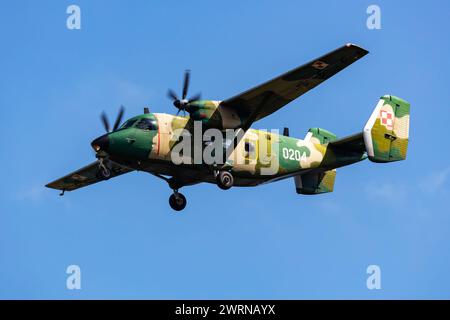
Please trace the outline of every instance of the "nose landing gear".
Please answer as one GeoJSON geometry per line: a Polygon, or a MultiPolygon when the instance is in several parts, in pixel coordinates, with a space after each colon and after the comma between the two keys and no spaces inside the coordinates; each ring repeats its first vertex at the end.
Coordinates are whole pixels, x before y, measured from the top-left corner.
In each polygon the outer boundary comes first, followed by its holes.
{"type": "Polygon", "coordinates": [[[182,210],[186,207],[187,201],[184,195],[178,192],[178,190],[174,190],[174,193],[170,196],[169,200],[169,204],[173,210],[177,211],[181,211],[182,210]]]}
{"type": "Polygon", "coordinates": [[[107,180],[111,178],[111,171],[106,162],[105,159],[101,158],[99,158],[99,167],[97,173],[97,177],[102,180],[107,180]]]}

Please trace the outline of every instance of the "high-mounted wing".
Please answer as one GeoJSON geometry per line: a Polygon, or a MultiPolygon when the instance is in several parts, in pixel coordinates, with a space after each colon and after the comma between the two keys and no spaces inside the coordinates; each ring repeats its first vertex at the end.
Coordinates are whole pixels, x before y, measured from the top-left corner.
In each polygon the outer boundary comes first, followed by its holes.
{"type": "MultiPolygon", "coordinates": [[[[50,183],[46,185],[46,187],[64,191],[70,191],[90,185],[104,180],[97,176],[99,166],[99,162],[97,161],[93,163],[59,179],[50,183]]],[[[130,172],[131,170],[123,167],[116,164],[112,163],[111,172],[111,178],[130,172]]]]}
{"type": "Polygon", "coordinates": [[[274,112],[331,77],[368,53],[365,49],[352,44],[348,44],[310,62],[245,92],[226,100],[222,101],[221,107],[233,109],[245,122],[242,129],[247,130],[253,122],[258,120],[274,112]]]}

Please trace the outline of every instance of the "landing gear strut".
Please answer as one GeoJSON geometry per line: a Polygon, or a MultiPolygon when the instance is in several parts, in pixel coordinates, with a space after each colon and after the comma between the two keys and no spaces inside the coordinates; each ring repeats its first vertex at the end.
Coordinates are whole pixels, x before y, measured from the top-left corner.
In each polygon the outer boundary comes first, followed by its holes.
{"type": "Polygon", "coordinates": [[[105,159],[101,158],[99,160],[99,167],[97,172],[97,176],[98,178],[103,180],[107,180],[111,178],[111,171],[105,163],[105,159]]]}
{"type": "Polygon", "coordinates": [[[233,176],[230,172],[226,171],[220,171],[216,176],[216,182],[220,189],[226,190],[230,189],[233,185],[234,183],[234,179],[233,176]]]}
{"type": "Polygon", "coordinates": [[[178,181],[174,178],[168,178],[163,175],[154,173],[151,173],[155,176],[163,180],[168,183],[169,187],[173,190],[173,194],[169,197],[169,204],[172,209],[176,211],[180,211],[184,209],[186,207],[187,201],[184,195],[179,192],[178,193],[178,189],[182,187],[184,185],[178,181]]]}
{"type": "Polygon", "coordinates": [[[180,211],[184,209],[186,207],[187,201],[184,195],[180,193],[176,190],[174,190],[174,193],[170,196],[169,201],[169,203],[172,209],[176,211],[180,211]]]}

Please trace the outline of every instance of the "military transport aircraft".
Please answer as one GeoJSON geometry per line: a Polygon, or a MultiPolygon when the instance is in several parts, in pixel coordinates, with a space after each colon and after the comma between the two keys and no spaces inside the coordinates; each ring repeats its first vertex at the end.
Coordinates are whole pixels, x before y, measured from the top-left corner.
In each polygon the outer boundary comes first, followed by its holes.
{"type": "MultiPolygon", "coordinates": [[[[333,133],[321,128],[310,128],[303,140],[290,137],[287,127],[281,134],[249,128],[253,123],[271,114],[331,77],[369,52],[353,44],[347,44],[334,51],[249,90],[223,101],[201,100],[200,95],[187,99],[190,73],[186,70],[181,99],[170,89],[168,93],[178,111],[177,115],[151,113],[144,107],[144,114],[133,117],[120,125],[124,110],[122,106],[112,129],[104,112],[101,118],[107,133],[92,141],[91,146],[95,150],[97,160],[89,165],[46,185],[50,188],[61,190],[61,194],[133,171],[144,171],[166,181],[173,192],[169,199],[170,206],[177,211],[185,209],[186,199],[178,190],[183,187],[203,182],[215,183],[222,189],[228,189],[233,186],[253,186],[293,177],[297,194],[314,195],[333,191],[336,169],[366,159],[380,163],[405,160],[408,146],[410,103],[391,95],[382,96],[361,132],[339,139],[333,133]],[[224,159],[223,163],[188,162],[174,164],[172,150],[185,139],[178,133],[182,129],[192,132],[199,121],[202,125],[202,131],[213,128],[223,132],[233,128],[233,140],[223,138],[224,159]],[[264,145],[268,152],[264,158],[259,151],[264,145]],[[244,161],[235,161],[240,154],[244,161]],[[182,110],[185,116],[179,115],[182,110]]],[[[202,149],[209,145],[202,142],[202,149]]]]}

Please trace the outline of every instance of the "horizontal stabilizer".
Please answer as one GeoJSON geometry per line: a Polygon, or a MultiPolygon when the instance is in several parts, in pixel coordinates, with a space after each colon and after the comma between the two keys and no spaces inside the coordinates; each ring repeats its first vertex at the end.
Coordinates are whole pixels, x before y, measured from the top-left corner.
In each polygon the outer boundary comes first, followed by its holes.
{"type": "Polygon", "coordinates": [[[323,172],[308,173],[296,176],[294,178],[296,189],[297,194],[311,195],[332,192],[334,188],[335,177],[336,175],[336,169],[323,172]]]}

